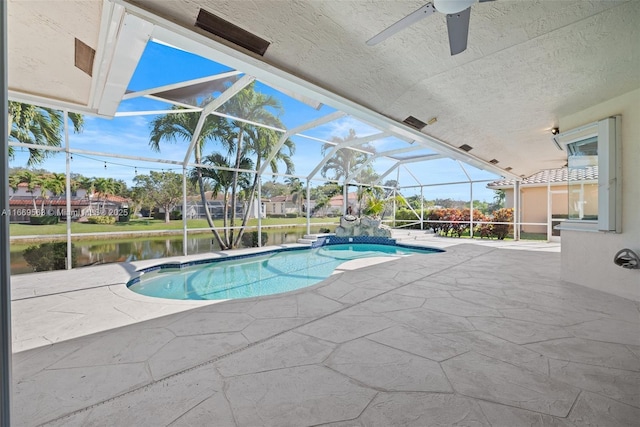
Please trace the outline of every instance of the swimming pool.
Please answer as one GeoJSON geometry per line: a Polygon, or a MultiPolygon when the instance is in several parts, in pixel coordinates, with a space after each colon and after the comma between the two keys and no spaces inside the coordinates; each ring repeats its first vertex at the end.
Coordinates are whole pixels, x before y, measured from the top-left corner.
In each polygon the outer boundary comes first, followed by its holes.
{"type": "Polygon", "coordinates": [[[338,244],[309,249],[279,250],[248,257],[234,257],[234,259],[219,259],[207,260],[197,265],[169,268],[162,266],[152,271],[144,273],[127,284],[129,289],[140,294],[153,297],[184,300],[215,300],[243,298],[275,294],[303,288],[319,282],[330,276],[339,265],[350,260],[375,256],[398,257],[419,254],[443,252],[439,249],[427,248],[415,248],[403,246],[359,243],[361,244],[338,244]]]}

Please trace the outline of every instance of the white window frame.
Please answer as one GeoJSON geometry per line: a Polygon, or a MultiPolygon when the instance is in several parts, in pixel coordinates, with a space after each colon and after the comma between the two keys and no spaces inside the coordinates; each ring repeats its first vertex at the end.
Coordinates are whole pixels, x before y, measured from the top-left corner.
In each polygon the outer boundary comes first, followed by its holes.
{"type": "Polygon", "coordinates": [[[559,134],[555,139],[559,146],[568,152],[567,145],[597,136],[598,150],[598,221],[578,220],[566,220],[556,228],[563,230],[605,232],[621,232],[621,154],[621,115],[606,118],[590,124],[559,134]]]}

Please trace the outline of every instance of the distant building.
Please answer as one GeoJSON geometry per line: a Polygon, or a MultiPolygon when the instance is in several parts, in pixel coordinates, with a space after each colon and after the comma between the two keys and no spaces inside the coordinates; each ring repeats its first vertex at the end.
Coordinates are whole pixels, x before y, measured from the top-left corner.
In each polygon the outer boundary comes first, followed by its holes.
{"type": "MultiPolygon", "coordinates": [[[[214,198],[211,191],[205,192],[206,204],[212,219],[222,219],[224,216],[225,203],[228,203],[227,209],[229,210],[227,214],[231,217],[231,204],[229,200],[225,201],[224,194],[219,193],[214,198]]],[[[188,219],[202,219],[206,218],[205,208],[200,195],[187,196],[186,217],[188,219]]],[[[242,217],[244,214],[245,204],[239,201],[236,205],[236,217],[242,217]]],[[[183,213],[183,205],[181,201],[175,206],[174,210],[183,213]]],[[[250,218],[254,218],[257,217],[257,208],[255,205],[250,218]]]]}
{"type": "MultiPolygon", "coordinates": [[[[43,193],[40,187],[36,187],[30,192],[26,183],[20,183],[16,189],[9,188],[9,217],[11,223],[29,223],[32,216],[55,216],[66,219],[67,214],[66,209],[67,205],[66,194],[55,196],[48,190],[43,193]]],[[[119,196],[111,195],[103,195],[99,193],[89,193],[83,189],[72,192],[71,199],[71,216],[73,220],[81,221],[90,216],[112,216],[116,217],[128,215],[130,200],[119,196]]]]}
{"type": "Polygon", "coordinates": [[[275,215],[300,214],[298,205],[294,203],[291,195],[284,195],[280,196],[275,196],[264,200],[265,208],[265,214],[268,216],[275,215]]]}
{"type": "MultiPolygon", "coordinates": [[[[325,216],[339,216],[343,214],[343,208],[344,198],[343,193],[335,196],[330,199],[325,212],[325,216]]],[[[350,206],[351,208],[351,213],[356,216],[358,212],[358,201],[357,192],[349,192],[347,198],[347,211],[350,206]]]]}

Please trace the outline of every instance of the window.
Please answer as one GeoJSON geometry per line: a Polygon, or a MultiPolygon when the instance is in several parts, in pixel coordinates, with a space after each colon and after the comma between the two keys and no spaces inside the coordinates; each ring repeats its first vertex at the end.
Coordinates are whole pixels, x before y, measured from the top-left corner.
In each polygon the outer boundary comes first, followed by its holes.
{"type": "Polygon", "coordinates": [[[568,156],[568,198],[569,202],[568,211],[568,218],[571,220],[590,220],[597,221],[598,217],[598,157],[597,146],[598,148],[597,136],[584,140],[568,144],[567,146],[568,156]]]}
{"type": "Polygon", "coordinates": [[[560,229],[594,231],[611,231],[620,232],[621,219],[620,180],[620,116],[607,118],[591,124],[560,134],[558,138],[559,144],[567,150],[568,168],[569,216],[567,221],[560,226],[560,229]]]}

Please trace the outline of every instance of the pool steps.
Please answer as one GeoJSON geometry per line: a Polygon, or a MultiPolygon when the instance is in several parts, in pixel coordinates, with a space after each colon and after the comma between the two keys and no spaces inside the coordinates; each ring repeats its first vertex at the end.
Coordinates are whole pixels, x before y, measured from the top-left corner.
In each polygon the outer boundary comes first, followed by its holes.
{"type": "Polygon", "coordinates": [[[297,243],[302,244],[308,245],[312,246],[314,243],[318,241],[318,238],[323,237],[328,237],[335,236],[335,233],[320,233],[316,234],[307,234],[303,236],[303,238],[298,239],[297,243]]]}

